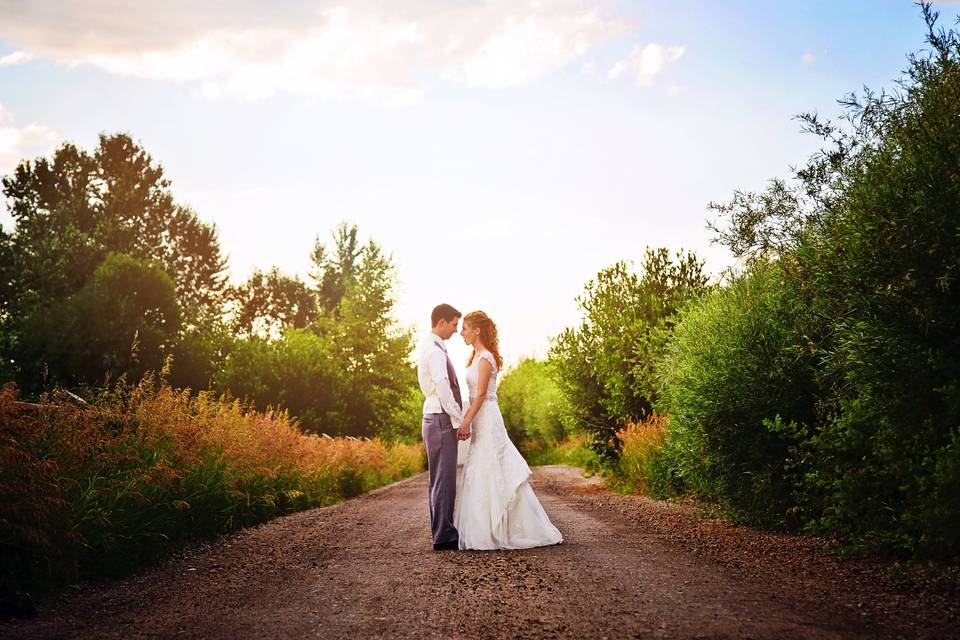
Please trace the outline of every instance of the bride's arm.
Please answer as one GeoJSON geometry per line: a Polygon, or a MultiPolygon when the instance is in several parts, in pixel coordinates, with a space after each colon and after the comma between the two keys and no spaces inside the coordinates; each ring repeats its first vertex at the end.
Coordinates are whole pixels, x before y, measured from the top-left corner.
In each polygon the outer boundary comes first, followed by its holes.
{"type": "Polygon", "coordinates": [[[463,421],[458,431],[459,438],[466,438],[470,433],[470,428],[472,420],[480,408],[485,398],[493,370],[491,365],[485,358],[481,358],[478,367],[478,386],[477,393],[463,417],[463,421]]]}

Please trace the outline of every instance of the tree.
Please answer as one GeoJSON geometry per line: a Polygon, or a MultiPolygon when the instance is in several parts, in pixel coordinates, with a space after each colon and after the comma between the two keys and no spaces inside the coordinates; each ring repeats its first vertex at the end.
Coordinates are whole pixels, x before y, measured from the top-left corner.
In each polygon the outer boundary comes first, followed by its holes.
{"type": "Polygon", "coordinates": [[[178,388],[190,388],[194,390],[202,390],[210,388],[217,373],[222,370],[225,362],[238,340],[236,333],[224,316],[210,312],[202,315],[190,326],[182,329],[180,335],[170,351],[172,362],[168,380],[171,385],[178,388]]]}
{"type": "Polygon", "coordinates": [[[569,411],[565,398],[552,376],[551,366],[549,362],[526,358],[504,375],[497,388],[497,392],[505,423],[512,440],[518,442],[527,438],[539,439],[554,444],[562,440],[567,434],[565,419],[569,411]]]}
{"type": "Polygon", "coordinates": [[[288,410],[306,430],[318,433],[339,434],[352,433],[346,415],[343,375],[330,342],[308,330],[287,327],[278,338],[265,338],[254,335],[238,342],[215,378],[215,385],[220,389],[250,400],[260,409],[281,408],[288,410]]]}
{"type": "Polygon", "coordinates": [[[347,404],[346,423],[354,434],[371,434],[393,426],[402,414],[405,418],[409,412],[403,412],[411,391],[416,387],[415,371],[409,357],[413,347],[412,331],[398,326],[394,318],[396,274],[392,259],[371,239],[358,250],[355,241],[357,230],[355,226],[341,225],[337,231],[338,260],[328,265],[319,281],[321,305],[333,304],[335,296],[324,293],[323,282],[337,282],[343,291],[333,308],[325,307],[326,311],[313,325],[314,331],[331,341],[335,349],[335,357],[345,373],[344,399],[347,404]]]}
{"type": "Polygon", "coordinates": [[[410,421],[411,397],[416,388],[415,371],[408,358],[412,348],[412,332],[398,326],[394,317],[396,274],[392,259],[372,240],[360,244],[356,225],[341,224],[335,231],[333,252],[317,240],[312,256],[315,262],[313,289],[274,270],[267,276],[257,276],[242,289],[244,297],[238,326],[248,330],[228,359],[222,373],[217,376],[217,386],[239,395],[249,395],[262,409],[268,405],[285,407],[300,418],[305,429],[323,433],[362,436],[381,434],[396,436],[407,434],[416,426],[410,421]]]}
{"type": "Polygon", "coordinates": [[[235,308],[233,316],[233,328],[241,335],[276,336],[287,326],[303,328],[316,319],[318,311],[317,295],[300,278],[287,276],[275,267],[266,273],[257,268],[246,283],[231,289],[230,296],[235,308]]]}
{"type": "Polygon", "coordinates": [[[137,260],[124,254],[110,253],[79,291],[65,299],[25,317],[22,325],[26,330],[18,346],[20,361],[37,369],[46,369],[51,383],[73,386],[82,383],[102,384],[106,378],[115,379],[124,373],[136,379],[148,369],[158,370],[177,335],[180,324],[180,315],[172,280],[158,265],[137,260]]]}
{"type": "Polygon", "coordinates": [[[15,226],[10,233],[0,229],[0,329],[3,339],[0,348],[6,361],[12,360],[17,378],[27,387],[38,385],[40,370],[23,368],[20,343],[27,338],[27,318],[37,319],[82,289],[111,252],[123,254],[138,261],[152,261],[171,277],[175,287],[183,331],[189,331],[211,315],[219,315],[225,286],[225,260],[221,255],[214,227],[201,223],[191,210],[175,203],[161,167],[126,134],[100,135],[98,148],[91,154],[68,143],[58,148],[50,158],[41,157],[18,165],[13,175],[3,177],[3,191],[15,226]]]}
{"type": "MultiPolygon", "coordinates": [[[[800,116],[807,130],[823,139],[823,148],[787,182],[777,182],[765,197],[737,198],[719,210],[725,219],[719,240],[752,260],[773,254],[807,315],[798,324],[806,329],[795,341],[808,344],[816,356],[816,418],[807,430],[791,433],[799,442],[793,457],[802,461],[797,489],[809,527],[847,538],[856,545],[952,558],[960,557],[960,493],[960,357],[960,226],[960,33],[936,27],[938,15],[924,2],[928,50],[908,57],[909,63],[894,92],[864,90],[841,99],[842,117],[831,122],[809,113],[800,116]]],[[[740,366],[734,358],[726,366],[740,366]]]]}
{"type": "Polygon", "coordinates": [[[314,247],[311,253],[313,268],[310,275],[314,281],[320,307],[328,313],[334,314],[338,313],[338,307],[354,277],[358,262],[364,250],[359,244],[356,225],[341,222],[333,234],[333,249],[331,250],[316,237],[314,247]]]}
{"type": "Polygon", "coordinates": [[[577,300],[583,316],[580,326],[567,329],[551,341],[550,357],[554,362],[559,384],[570,404],[574,419],[593,434],[595,447],[603,456],[614,456],[617,448],[616,430],[628,419],[638,420],[650,414],[657,392],[653,367],[670,333],[678,311],[690,300],[702,295],[708,288],[708,278],[703,272],[703,263],[691,252],[677,252],[676,261],[670,260],[669,250],[647,248],[639,276],[633,272],[627,262],[621,261],[602,271],[585,286],[585,291],[577,300]]]}

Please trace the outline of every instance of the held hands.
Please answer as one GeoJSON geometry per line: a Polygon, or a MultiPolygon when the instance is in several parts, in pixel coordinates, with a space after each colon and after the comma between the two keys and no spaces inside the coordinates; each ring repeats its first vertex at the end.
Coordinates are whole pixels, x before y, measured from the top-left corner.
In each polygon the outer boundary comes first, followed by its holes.
{"type": "Polygon", "coordinates": [[[464,440],[470,438],[471,433],[470,426],[470,422],[463,422],[457,431],[458,440],[464,440]]]}

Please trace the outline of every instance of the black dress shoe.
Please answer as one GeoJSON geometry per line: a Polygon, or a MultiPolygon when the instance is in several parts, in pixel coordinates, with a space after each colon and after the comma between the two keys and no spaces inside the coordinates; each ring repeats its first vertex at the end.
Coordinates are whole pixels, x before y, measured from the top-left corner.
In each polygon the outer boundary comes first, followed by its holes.
{"type": "Polygon", "coordinates": [[[457,541],[448,542],[433,544],[433,548],[435,551],[446,550],[457,550],[459,547],[457,541]]]}

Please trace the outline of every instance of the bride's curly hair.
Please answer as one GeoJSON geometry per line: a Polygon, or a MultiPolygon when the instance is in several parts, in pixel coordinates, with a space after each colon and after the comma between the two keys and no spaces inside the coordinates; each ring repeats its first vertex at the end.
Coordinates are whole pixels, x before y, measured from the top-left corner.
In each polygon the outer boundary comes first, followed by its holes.
{"type": "MultiPolygon", "coordinates": [[[[470,326],[479,330],[479,337],[483,344],[492,354],[496,362],[498,371],[503,368],[503,360],[499,351],[499,344],[498,333],[496,325],[488,315],[482,311],[477,310],[467,313],[463,319],[464,324],[470,324],[470,326]]],[[[469,367],[472,363],[476,354],[476,348],[468,358],[467,366],[469,367]]]]}

